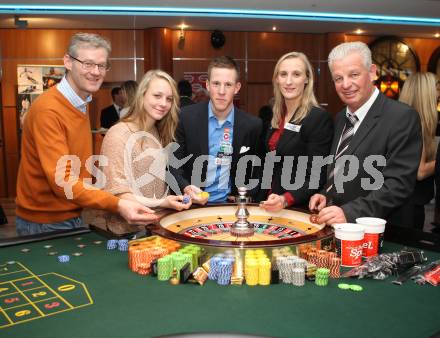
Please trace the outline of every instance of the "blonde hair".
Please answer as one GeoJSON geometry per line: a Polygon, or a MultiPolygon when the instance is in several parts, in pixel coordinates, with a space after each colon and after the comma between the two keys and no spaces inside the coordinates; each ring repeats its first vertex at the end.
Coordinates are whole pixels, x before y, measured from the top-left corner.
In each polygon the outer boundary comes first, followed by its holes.
{"type": "Polygon", "coordinates": [[[155,69],[157,70],[149,70],[143,77],[136,92],[134,103],[130,108],[128,114],[121,120],[125,122],[136,122],[141,130],[146,131],[148,114],[145,110],[144,105],[144,96],[150,85],[153,79],[162,79],[168,82],[171,88],[173,97],[171,107],[169,113],[161,120],[155,123],[159,133],[159,138],[162,145],[166,146],[170,143],[175,140],[175,132],[178,122],[179,104],[179,97],[176,84],[172,77],[164,71],[155,69]]]}
{"type": "Polygon", "coordinates": [[[126,106],[129,107],[134,103],[135,99],[135,97],[138,86],[137,82],[133,80],[129,80],[122,83],[121,88],[125,93],[127,98],[127,101],[126,106]]]}
{"type": "Polygon", "coordinates": [[[435,135],[436,131],[438,117],[437,112],[437,91],[436,86],[437,78],[435,74],[431,73],[414,73],[407,78],[403,86],[399,99],[400,101],[413,107],[418,113],[420,117],[422,128],[423,145],[425,150],[426,160],[430,161],[434,159],[436,151],[435,135]]]}
{"type": "Polygon", "coordinates": [[[301,60],[305,67],[306,74],[308,81],[305,86],[299,107],[293,118],[294,118],[293,122],[298,123],[304,119],[310,111],[313,106],[317,107],[319,106],[313,91],[314,85],[314,76],[312,67],[306,55],[300,52],[290,52],[280,57],[275,67],[272,80],[274,91],[274,96],[273,115],[271,123],[273,128],[279,128],[280,121],[284,118],[285,110],[285,102],[277,81],[280,65],[284,60],[292,58],[297,58],[301,60]]]}

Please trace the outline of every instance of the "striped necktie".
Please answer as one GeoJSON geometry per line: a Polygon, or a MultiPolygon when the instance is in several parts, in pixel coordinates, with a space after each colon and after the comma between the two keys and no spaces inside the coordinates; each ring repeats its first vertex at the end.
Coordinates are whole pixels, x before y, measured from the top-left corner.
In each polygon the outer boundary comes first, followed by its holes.
{"type": "Polygon", "coordinates": [[[358,117],[349,113],[348,116],[346,114],[346,120],[342,135],[338,146],[335,153],[333,168],[330,172],[328,180],[328,186],[325,192],[329,193],[333,189],[334,185],[334,178],[336,171],[340,169],[335,166],[337,159],[341,157],[345,152],[349,146],[351,140],[354,134],[354,126],[358,121],[358,117]]]}

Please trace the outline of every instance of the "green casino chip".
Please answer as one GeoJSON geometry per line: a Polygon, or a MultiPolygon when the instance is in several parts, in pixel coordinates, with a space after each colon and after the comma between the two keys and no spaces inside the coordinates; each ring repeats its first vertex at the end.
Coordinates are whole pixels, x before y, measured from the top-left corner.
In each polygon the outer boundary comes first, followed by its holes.
{"type": "Polygon", "coordinates": [[[338,288],[343,289],[341,290],[346,290],[350,289],[350,285],[349,284],[341,283],[339,285],[338,283],[338,288]]]}
{"type": "Polygon", "coordinates": [[[363,287],[359,285],[350,285],[350,290],[358,292],[363,291],[363,287]]]}

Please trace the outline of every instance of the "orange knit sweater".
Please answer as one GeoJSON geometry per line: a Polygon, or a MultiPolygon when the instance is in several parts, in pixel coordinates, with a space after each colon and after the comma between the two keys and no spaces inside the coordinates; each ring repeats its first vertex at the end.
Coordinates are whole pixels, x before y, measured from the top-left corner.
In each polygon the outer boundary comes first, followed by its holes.
{"type": "Polygon", "coordinates": [[[86,160],[92,155],[92,145],[89,116],[77,110],[54,86],[38,98],[32,105],[25,119],[23,130],[21,148],[21,158],[17,182],[16,214],[26,220],[39,223],[55,223],[80,215],[82,207],[101,209],[117,212],[118,198],[107,192],[94,189],[83,182],[83,178],[91,178],[85,167],[86,160]],[[71,188],[59,186],[60,182],[66,182],[73,178],[71,174],[71,161],[67,162],[66,170],[58,170],[62,175],[56,179],[55,175],[58,161],[64,155],[76,155],[76,163],[80,165],[76,174],[79,178],[72,183],[71,188]],[[72,192],[70,198],[66,197],[65,189],[72,192]]]}

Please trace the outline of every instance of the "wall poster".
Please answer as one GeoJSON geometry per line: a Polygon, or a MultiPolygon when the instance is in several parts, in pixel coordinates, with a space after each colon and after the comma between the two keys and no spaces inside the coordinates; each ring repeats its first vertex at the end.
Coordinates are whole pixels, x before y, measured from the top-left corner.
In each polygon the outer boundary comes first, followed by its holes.
{"type": "Polygon", "coordinates": [[[17,121],[19,131],[21,130],[22,124],[25,116],[31,104],[38,96],[51,87],[60,82],[65,73],[65,69],[64,66],[56,65],[17,65],[17,111],[18,116],[17,121]]]}

